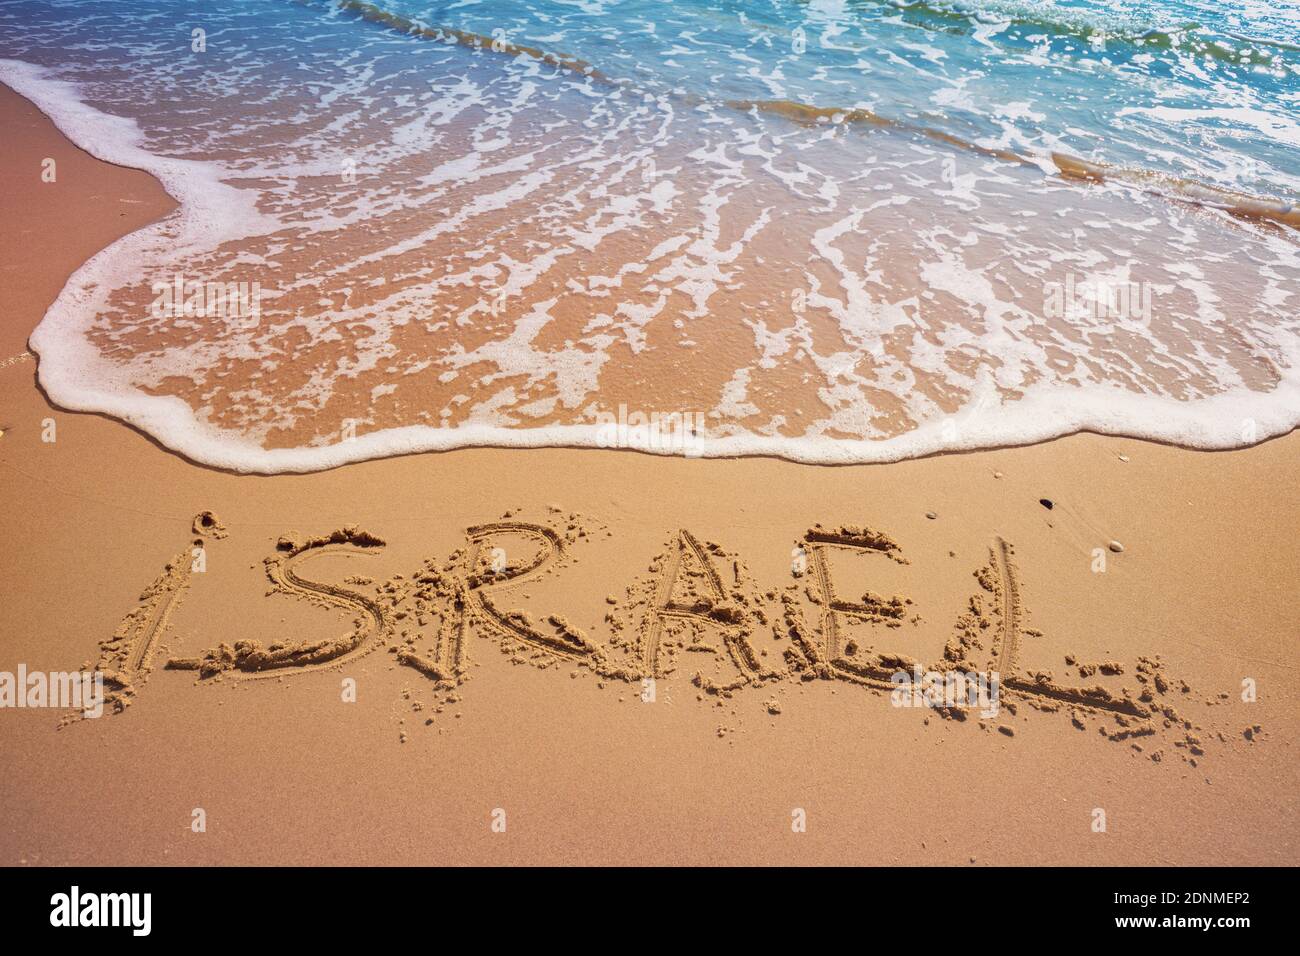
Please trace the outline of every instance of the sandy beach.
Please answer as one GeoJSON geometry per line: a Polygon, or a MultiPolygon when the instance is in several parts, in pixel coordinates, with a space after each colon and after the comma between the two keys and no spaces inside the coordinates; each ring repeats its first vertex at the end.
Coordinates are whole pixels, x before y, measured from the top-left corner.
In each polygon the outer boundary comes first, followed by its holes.
{"type": "Polygon", "coordinates": [[[112,668],[116,701],[100,719],[67,721],[51,708],[0,712],[0,864],[381,864],[550,863],[1294,865],[1300,862],[1300,711],[1296,706],[1300,510],[1293,505],[1300,439],[1295,432],[1239,451],[1199,451],[1081,433],[1041,444],[872,465],[812,466],[767,458],[687,459],[601,449],[469,449],[368,461],[308,475],[244,476],[194,464],[114,419],[62,411],[44,398],[27,340],[72,272],[99,249],[170,212],[174,203],[147,173],[105,164],[76,149],[29,101],[0,88],[0,274],[7,304],[0,326],[0,579],[5,590],[0,671],[112,668]],[[1003,697],[995,717],[898,706],[882,673],[943,664],[1002,669],[1003,697]],[[57,161],[57,182],[41,181],[44,159],[57,161]]]}

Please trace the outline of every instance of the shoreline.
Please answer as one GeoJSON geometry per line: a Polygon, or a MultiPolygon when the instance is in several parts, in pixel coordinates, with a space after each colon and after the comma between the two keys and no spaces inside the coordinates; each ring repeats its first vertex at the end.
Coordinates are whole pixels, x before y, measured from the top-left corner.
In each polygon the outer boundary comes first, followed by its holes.
{"type": "MultiPolygon", "coordinates": [[[[1025,387],[1021,399],[1005,404],[995,399],[996,390],[986,374],[978,380],[966,405],[886,440],[753,434],[695,438],[696,458],[769,458],[815,465],[885,464],[952,453],[1030,446],[1082,433],[1132,438],[1196,450],[1233,450],[1289,434],[1300,428],[1300,380],[1280,379],[1271,392],[1234,391],[1189,402],[1102,385],[1062,387],[1049,384],[1025,387]]],[[[117,259],[144,251],[149,227],[162,227],[158,216],[97,252],[77,268],[29,339],[29,348],[42,358],[38,371],[45,394],[65,410],[103,415],[129,425],[194,464],[240,474],[309,474],[363,461],[470,448],[610,448],[600,424],[556,424],[527,428],[473,425],[447,429],[421,424],[363,432],[331,444],[267,449],[199,420],[189,405],[177,398],[150,395],[138,389],[84,391],[85,369],[106,363],[81,337],[81,330],[60,330],[57,310],[73,310],[103,282],[100,272],[117,259]]],[[[8,90],[34,104],[75,145],[104,162],[151,175],[181,214],[179,229],[196,231],[209,241],[218,206],[247,206],[242,195],[211,174],[197,178],[193,189],[179,186],[197,162],[152,156],[135,145],[134,124],[99,112],[79,101],[67,83],[42,79],[43,68],[9,60],[0,71],[8,90]],[[78,125],[66,115],[78,113],[107,140],[120,141],[120,150],[82,147],[69,132],[78,125]],[[34,97],[36,87],[49,82],[60,84],[57,95],[34,97]]],[[[632,440],[629,449],[669,457],[679,453],[652,438],[632,440]]],[[[235,223],[258,219],[251,206],[236,216],[235,223]]],[[[230,235],[240,234],[228,222],[223,228],[230,235]]]]}
{"type": "MultiPolygon", "coordinates": [[[[1216,453],[1084,433],[1024,446],[828,469],[776,459],[608,455],[609,450],[467,448],[445,454],[412,454],[302,475],[244,475],[201,467],[99,414],[69,414],[51,406],[19,362],[0,369],[0,534],[17,545],[0,557],[7,601],[0,669],[65,669],[93,662],[166,565],[187,553],[195,514],[211,510],[224,526],[224,537],[205,537],[206,570],[189,575],[124,713],[58,728],[54,710],[5,711],[0,755],[25,771],[0,784],[0,805],[11,824],[0,837],[0,860],[12,864],[522,862],[1293,864],[1300,860],[1293,637],[1299,627],[1300,515],[1283,498],[1300,461],[1300,433],[1216,453]],[[905,594],[922,620],[853,631],[862,647],[928,664],[942,658],[953,619],[982,587],[976,575],[1000,539],[1014,546],[1024,674],[1052,672],[1051,685],[1084,687],[1101,681],[1116,694],[1140,687],[1141,659],[1158,657],[1179,712],[1197,727],[1198,745],[1159,725],[1150,736],[1114,738],[1113,718],[1024,705],[995,719],[943,719],[830,670],[807,679],[784,655],[792,640],[751,634],[763,670],[789,672],[727,693],[712,693],[691,679],[697,668],[716,685],[735,670],[721,647],[728,632],[700,622],[702,649],[680,654],[649,704],[639,683],[607,676],[571,654],[491,634],[480,617],[466,646],[462,681],[433,680],[387,650],[406,646],[399,623],[413,605],[383,605],[383,614],[409,610],[373,652],[309,671],[251,680],[232,669],[202,680],[163,666],[229,642],[293,643],[347,634],[356,610],[276,590],[265,565],[279,539],[326,534],[353,524],[387,542],[372,554],[322,548],[302,577],[368,596],[412,584],[424,562],[441,562],[473,540],[472,529],[503,522],[575,526],[565,564],[498,595],[501,612],[520,606],[536,635],[557,615],[614,661],[617,639],[636,632],[666,566],[686,567],[667,600],[686,602],[699,580],[697,558],[679,549],[682,530],[700,543],[745,610],[779,622],[782,602],[765,597],[817,587],[815,577],[791,575],[792,549],[817,545],[811,529],[865,524],[897,541],[907,564],[843,551],[826,554],[840,600],[905,594]],[[1089,664],[1122,663],[1122,674],[1081,676],[1089,664]],[[510,813],[507,839],[489,829],[499,806],[510,813]],[[791,832],[792,807],[808,810],[809,831],[791,832]],[[339,681],[353,678],[356,703],[341,703],[339,681]],[[1244,678],[1257,682],[1259,699],[1238,700],[1244,678]],[[189,829],[192,811],[206,810],[209,830],[189,829]],[[1094,572],[1095,550],[1122,541],[1094,572]],[[1091,828],[1096,808],[1108,813],[1106,833],[1091,828]],[[56,424],[56,441],[41,441],[47,418],[56,424]]],[[[14,225],[0,239],[13,306],[0,330],[0,361],[25,351],[27,336],[63,283],[87,256],[168,209],[162,189],[144,172],[106,165],[80,152],[18,95],[0,90],[0,111],[15,134],[0,151],[6,205],[14,225]],[[58,187],[35,190],[41,157],[59,160],[58,187]]],[[[425,631],[413,651],[435,653],[425,631]]]]}

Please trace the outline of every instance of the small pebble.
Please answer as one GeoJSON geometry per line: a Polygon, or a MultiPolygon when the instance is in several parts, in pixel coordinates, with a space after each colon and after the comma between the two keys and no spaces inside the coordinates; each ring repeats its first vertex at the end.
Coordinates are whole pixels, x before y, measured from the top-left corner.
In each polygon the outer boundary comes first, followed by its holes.
{"type": "Polygon", "coordinates": [[[1109,542],[1108,546],[1111,551],[1116,553],[1120,553],[1124,551],[1124,546],[1118,541],[1113,540],[1109,542]]]}
{"type": "Polygon", "coordinates": [[[1120,454],[1118,457],[1121,462],[1125,462],[1127,463],[1130,459],[1125,455],[1120,454]]]}
{"type": "Polygon", "coordinates": [[[926,513],[926,517],[932,520],[937,518],[937,514],[932,511],[926,513]]]}

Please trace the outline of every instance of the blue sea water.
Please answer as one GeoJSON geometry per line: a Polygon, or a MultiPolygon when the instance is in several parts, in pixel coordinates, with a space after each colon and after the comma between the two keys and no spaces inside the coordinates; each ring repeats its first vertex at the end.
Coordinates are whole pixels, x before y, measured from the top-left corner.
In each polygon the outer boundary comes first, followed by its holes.
{"type": "Polygon", "coordinates": [[[1215,447],[1248,443],[1294,426],[1300,415],[1300,266],[1292,201],[1300,195],[1300,3],[790,0],[567,0],[115,2],[0,0],[0,78],[39,103],[77,143],[106,159],[150,169],[182,204],[178,213],[112,247],[77,273],[33,338],[46,388],[61,404],[119,415],[196,459],[243,470],[307,469],[396,452],[471,444],[604,444],[592,424],[616,407],[699,412],[709,424],[700,454],[770,453],[807,461],[865,461],[1044,438],[1083,427],[1215,447]],[[256,282],[258,315],[157,314],[156,282],[256,282]],[[1063,176],[1065,156],[1088,161],[1092,179],[1063,176]]]}
{"type": "Polygon", "coordinates": [[[660,93],[683,91],[711,100],[785,100],[824,107],[867,108],[886,118],[942,130],[976,143],[1040,154],[1059,149],[1098,161],[1156,169],[1245,191],[1295,197],[1299,192],[1300,3],[1256,3],[1014,0],[893,0],[737,0],[730,2],[631,0],[528,0],[522,3],[470,0],[440,4],[387,0],[377,6],[419,21],[564,51],[639,89],[660,93]]]}

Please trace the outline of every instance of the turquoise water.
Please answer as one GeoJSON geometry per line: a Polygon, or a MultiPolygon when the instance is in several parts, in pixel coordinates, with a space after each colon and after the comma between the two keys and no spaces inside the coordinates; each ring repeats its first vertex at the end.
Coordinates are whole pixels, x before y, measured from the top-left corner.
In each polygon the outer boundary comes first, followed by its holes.
{"type": "Polygon", "coordinates": [[[608,444],[597,426],[623,407],[703,421],[697,454],[767,453],[805,461],[867,461],[1042,439],[1084,427],[1209,447],[1250,444],[1300,421],[1300,189],[1300,4],[941,2],[501,0],[188,3],[0,0],[0,78],[37,102],[77,143],[104,159],[150,170],[181,203],[177,213],[113,245],[75,275],[32,339],[44,387],[61,404],[120,416],[195,459],[245,471],[309,469],[399,452],[477,444],[608,444]],[[255,315],[162,309],[157,291],[192,282],[257,288],[255,315]]]}
{"type": "Polygon", "coordinates": [[[980,144],[1043,155],[1055,149],[1114,164],[1155,169],[1244,191],[1293,197],[1300,193],[1300,125],[1300,4],[1140,2],[1019,2],[1015,0],[960,2],[753,0],[726,3],[589,0],[582,2],[470,0],[441,4],[389,0],[375,5],[423,22],[570,53],[635,88],[659,93],[683,91],[711,100],[790,100],[823,107],[866,108],[885,117],[943,130],[980,144]]]}

